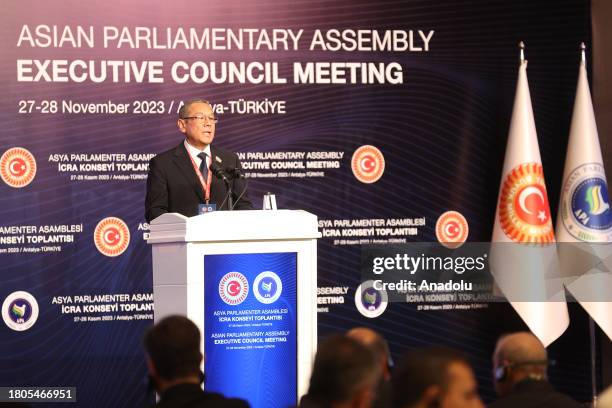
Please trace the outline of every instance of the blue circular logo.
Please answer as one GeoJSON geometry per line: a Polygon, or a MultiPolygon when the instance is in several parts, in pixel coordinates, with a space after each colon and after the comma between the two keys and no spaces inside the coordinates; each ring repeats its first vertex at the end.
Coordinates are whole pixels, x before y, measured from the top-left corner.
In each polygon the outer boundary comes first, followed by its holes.
{"type": "Polygon", "coordinates": [[[282,292],[282,282],[279,276],[275,273],[271,271],[265,271],[257,275],[253,284],[253,293],[258,301],[265,304],[270,304],[278,300],[282,292]]]}
{"type": "Polygon", "coordinates": [[[575,238],[585,242],[607,242],[612,241],[612,217],[604,168],[601,163],[586,163],[577,167],[570,173],[565,182],[561,197],[560,214],[565,230],[575,238]]]}
{"type": "Polygon", "coordinates": [[[388,296],[385,290],[378,290],[373,287],[374,285],[372,280],[368,280],[358,286],[355,293],[355,305],[359,312],[364,316],[370,318],[375,318],[381,315],[386,310],[388,303],[388,296]]]}
{"type": "Polygon", "coordinates": [[[6,325],[13,330],[18,331],[22,331],[27,330],[33,326],[37,320],[39,315],[39,308],[38,303],[34,297],[30,293],[23,291],[16,291],[6,297],[2,305],[2,317],[6,325]]]}
{"type": "Polygon", "coordinates": [[[366,309],[371,311],[375,310],[379,307],[382,302],[382,297],[377,290],[371,287],[366,289],[362,291],[361,297],[361,301],[363,305],[366,309]]]}
{"type": "Polygon", "coordinates": [[[22,324],[26,322],[31,318],[32,314],[32,306],[28,300],[22,298],[18,298],[9,303],[8,313],[10,318],[13,322],[18,324],[22,324]]]}
{"type": "Polygon", "coordinates": [[[593,177],[582,180],[576,187],[572,195],[571,202],[571,207],[573,216],[576,222],[586,228],[600,231],[609,229],[612,225],[612,216],[608,196],[608,192],[605,179],[597,177],[593,177]]]}

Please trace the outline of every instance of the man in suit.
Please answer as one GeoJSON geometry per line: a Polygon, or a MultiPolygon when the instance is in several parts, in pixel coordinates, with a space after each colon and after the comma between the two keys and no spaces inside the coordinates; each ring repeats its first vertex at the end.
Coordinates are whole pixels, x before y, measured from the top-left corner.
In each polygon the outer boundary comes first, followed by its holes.
{"type": "Polygon", "coordinates": [[[234,204],[233,209],[241,210],[253,208],[246,194],[246,182],[237,178],[236,170],[241,168],[240,162],[236,154],[220,148],[211,146],[215,135],[217,119],[209,102],[201,99],[188,101],[180,108],[177,124],[179,131],[185,135],[185,139],[176,147],[158,155],[150,160],[145,205],[145,218],[149,222],[166,212],[176,212],[188,216],[198,215],[198,204],[215,204],[217,210],[228,210],[231,200],[234,204]],[[227,181],[218,178],[219,169],[227,181]],[[231,199],[228,193],[227,182],[232,189],[231,199]]]}
{"type": "Polygon", "coordinates": [[[249,404],[244,400],[232,398],[226,398],[220,394],[203,391],[201,386],[202,378],[200,367],[202,360],[202,355],[200,351],[200,332],[197,326],[190,320],[183,316],[174,315],[163,319],[147,331],[144,340],[150,377],[153,384],[160,397],[156,407],[161,408],[179,407],[186,408],[248,408],[249,404]]]}
{"type": "Polygon", "coordinates": [[[578,408],[582,405],[563,394],[556,391],[547,380],[547,370],[548,362],[546,350],[541,342],[532,334],[528,332],[519,332],[501,336],[498,340],[493,357],[493,373],[496,391],[500,398],[488,406],[492,408],[520,407],[525,408],[578,408]]]}

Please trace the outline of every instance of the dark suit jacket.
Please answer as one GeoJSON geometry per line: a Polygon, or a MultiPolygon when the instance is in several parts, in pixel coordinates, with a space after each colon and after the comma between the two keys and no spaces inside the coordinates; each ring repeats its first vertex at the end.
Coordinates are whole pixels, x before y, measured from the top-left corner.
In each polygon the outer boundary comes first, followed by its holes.
{"type": "Polygon", "coordinates": [[[580,408],[584,406],[565,395],[556,391],[547,381],[533,380],[525,380],[515,385],[509,394],[501,398],[489,405],[489,408],[580,408]]]}
{"type": "MultiPolygon", "coordinates": [[[[178,146],[154,157],[149,164],[145,205],[145,218],[149,222],[166,212],[177,212],[189,217],[197,215],[199,204],[206,203],[203,190],[183,142],[181,142],[178,146]]],[[[227,188],[225,182],[213,176],[210,191],[210,203],[217,204],[217,210],[228,210],[228,200],[226,200],[227,188]]],[[[240,168],[240,162],[236,154],[217,147],[211,146],[212,160],[224,168],[240,168]]],[[[246,188],[246,180],[234,180],[232,188],[234,201],[236,210],[252,209],[252,205],[245,192],[237,203],[236,200],[246,188]]]]}
{"type": "Polygon", "coordinates": [[[162,394],[160,400],[155,406],[157,408],[248,408],[249,404],[244,400],[232,398],[226,398],[219,393],[206,392],[201,389],[199,385],[195,384],[181,384],[171,387],[162,394]]]}

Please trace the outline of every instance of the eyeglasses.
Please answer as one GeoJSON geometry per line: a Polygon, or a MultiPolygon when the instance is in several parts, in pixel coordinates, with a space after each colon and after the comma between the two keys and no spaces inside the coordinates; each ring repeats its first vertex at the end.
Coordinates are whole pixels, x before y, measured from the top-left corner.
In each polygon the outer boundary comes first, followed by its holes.
{"type": "Polygon", "coordinates": [[[209,122],[215,124],[218,122],[218,118],[214,117],[204,116],[193,116],[189,117],[183,117],[179,119],[187,120],[192,119],[192,120],[196,120],[202,122],[209,122]]]}

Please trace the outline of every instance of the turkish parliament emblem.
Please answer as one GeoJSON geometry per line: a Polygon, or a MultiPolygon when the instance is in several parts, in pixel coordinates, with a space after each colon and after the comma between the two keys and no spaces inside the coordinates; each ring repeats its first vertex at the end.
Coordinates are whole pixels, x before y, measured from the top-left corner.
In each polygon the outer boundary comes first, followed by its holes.
{"type": "Polygon", "coordinates": [[[547,196],[542,165],[538,163],[524,163],[514,168],[508,175],[503,182],[499,205],[500,225],[506,236],[516,242],[525,243],[539,243],[544,244],[554,242],[554,233],[552,225],[549,203],[547,196]]]}

